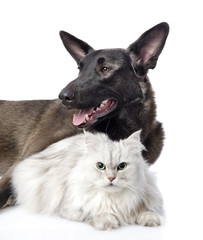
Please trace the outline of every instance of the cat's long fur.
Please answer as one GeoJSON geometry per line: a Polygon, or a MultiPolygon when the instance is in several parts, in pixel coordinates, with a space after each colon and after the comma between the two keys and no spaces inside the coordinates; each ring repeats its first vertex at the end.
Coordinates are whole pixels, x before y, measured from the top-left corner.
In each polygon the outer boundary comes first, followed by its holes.
{"type": "Polygon", "coordinates": [[[65,139],[53,144],[43,151],[28,158],[19,164],[15,169],[12,176],[12,182],[16,197],[16,203],[31,211],[45,214],[58,215],[71,220],[79,221],[83,221],[91,224],[98,229],[109,229],[116,228],[121,225],[132,224],[136,223],[141,225],[156,226],[161,224],[162,206],[162,200],[159,192],[157,188],[153,174],[149,171],[149,167],[145,162],[141,153],[143,146],[140,142],[140,132],[136,132],[126,139],[118,142],[114,142],[105,135],[100,133],[94,134],[87,132],[83,134],[78,135],[65,139]],[[118,170],[118,165],[123,162],[127,162],[127,167],[123,170],[118,170]],[[104,163],[107,169],[101,170],[96,167],[98,162],[104,163]],[[112,177],[115,178],[112,182],[108,179],[112,177]]]}

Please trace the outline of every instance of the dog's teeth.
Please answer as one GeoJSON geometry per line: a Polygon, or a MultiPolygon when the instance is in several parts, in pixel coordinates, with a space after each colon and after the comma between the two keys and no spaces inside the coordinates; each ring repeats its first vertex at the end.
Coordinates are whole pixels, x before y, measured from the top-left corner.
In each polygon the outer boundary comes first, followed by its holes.
{"type": "Polygon", "coordinates": [[[100,108],[104,107],[106,105],[102,103],[101,102],[100,108]]]}
{"type": "Polygon", "coordinates": [[[107,104],[108,100],[104,100],[102,103],[103,105],[107,104]]]}
{"type": "Polygon", "coordinates": [[[86,113],[86,117],[85,120],[88,121],[89,119],[89,117],[86,113]]]}
{"type": "Polygon", "coordinates": [[[97,106],[96,111],[99,111],[101,109],[98,107],[97,106]]]}

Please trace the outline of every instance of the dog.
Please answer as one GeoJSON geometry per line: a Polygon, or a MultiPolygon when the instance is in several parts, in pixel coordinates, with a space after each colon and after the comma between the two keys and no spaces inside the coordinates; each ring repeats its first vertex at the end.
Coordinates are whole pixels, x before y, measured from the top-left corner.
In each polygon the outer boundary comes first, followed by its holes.
{"type": "Polygon", "coordinates": [[[169,31],[169,25],[164,22],[155,26],[144,33],[126,49],[111,49],[95,50],[85,42],[64,31],[60,31],[60,36],[65,47],[75,60],[79,69],[79,76],[65,87],[59,95],[60,100],[8,101],[0,101],[0,173],[3,177],[0,181],[0,208],[9,205],[12,194],[12,189],[10,185],[10,177],[14,168],[19,162],[31,155],[44,149],[51,144],[62,139],[79,133],[85,128],[89,131],[93,131],[105,132],[113,140],[117,140],[126,138],[135,131],[142,129],[141,140],[145,148],[143,155],[146,160],[150,164],[154,163],[159,156],[163,147],[164,133],[162,126],[156,119],[156,105],[154,99],[154,94],[151,84],[147,75],[148,70],[155,68],[158,58],[164,47],[169,31]]]}
{"type": "Polygon", "coordinates": [[[59,97],[67,108],[72,109],[80,109],[79,113],[74,115],[73,124],[80,128],[87,128],[92,131],[98,131],[107,133],[112,140],[117,140],[126,138],[135,131],[142,129],[141,139],[146,149],[143,153],[145,159],[150,163],[154,163],[160,154],[163,144],[164,133],[161,124],[155,120],[156,116],[156,105],[154,99],[154,93],[147,75],[148,70],[155,68],[159,56],[164,46],[169,30],[168,23],[161,23],[145,32],[138,40],[133,43],[126,49],[113,49],[95,50],[85,42],[65,32],[60,32],[61,38],[65,47],[76,61],[79,69],[79,76],[65,87],[61,92],[59,97]]]}

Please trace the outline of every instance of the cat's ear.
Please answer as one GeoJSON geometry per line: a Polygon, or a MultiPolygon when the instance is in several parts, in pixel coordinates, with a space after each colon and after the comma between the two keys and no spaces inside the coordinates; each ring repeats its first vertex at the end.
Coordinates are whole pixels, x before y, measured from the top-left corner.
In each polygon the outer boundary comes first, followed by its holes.
{"type": "Polygon", "coordinates": [[[127,139],[123,140],[126,145],[126,146],[131,147],[135,150],[137,151],[141,151],[145,149],[141,142],[140,136],[141,134],[141,130],[137,131],[130,135],[127,139]]]}
{"type": "Polygon", "coordinates": [[[88,131],[83,130],[85,138],[85,146],[86,150],[91,150],[95,151],[93,150],[97,151],[98,149],[98,138],[97,134],[94,134],[88,131]]]}
{"type": "Polygon", "coordinates": [[[135,141],[140,142],[140,138],[141,132],[143,130],[139,130],[135,132],[130,135],[127,139],[127,141],[135,141]]]}

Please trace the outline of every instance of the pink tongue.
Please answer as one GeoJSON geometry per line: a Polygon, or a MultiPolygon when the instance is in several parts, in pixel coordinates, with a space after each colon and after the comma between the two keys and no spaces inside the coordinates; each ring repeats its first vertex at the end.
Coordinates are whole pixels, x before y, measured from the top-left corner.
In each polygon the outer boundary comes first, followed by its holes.
{"type": "Polygon", "coordinates": [[[85,121],[86,115],[86,114],[91,115],[93,112],[93,108],[89,108],[91,109],[79,110],[81,111],[77,114],[74,114],[73,119],[73,125],[77,126],[81,124],[85,121]]]}

